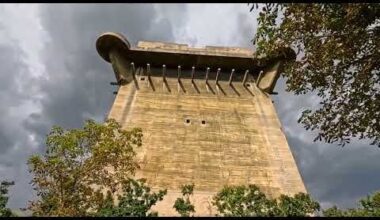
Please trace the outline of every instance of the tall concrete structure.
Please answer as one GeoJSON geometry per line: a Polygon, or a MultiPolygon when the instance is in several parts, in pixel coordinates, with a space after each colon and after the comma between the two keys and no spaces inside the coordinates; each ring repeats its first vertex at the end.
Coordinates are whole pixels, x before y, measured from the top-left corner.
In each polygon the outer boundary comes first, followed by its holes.
{"type": "Polygon", "coordinates": [[[119,88],[115,100],[108,117],[116,119],[126,129],[137,127],[143,128],[143,146],[138,151],[138,158],[141,168],[136,175],[147,179],[147,183],[154,189],[168,189],[168,195],[153,208],[164,216],[178,215],[172,207],[176,198],[180,196],[180,185],[195,183],[194,199],[196,215],[205,216],[216,214],[211,204],[212,196],[225,185],[256,184],[270,196],[275,197],[281,194],[293,194],[306,191],[270,97],[281,70],[282,63],[295,58],[293,50],[284,50],[276,57],[265,59],[254,59],[253,51],[242,48],[218,47],[191,48],[184,44],[140,41],[136,47],[132,47],[122,35],[114,33],[105,33],[98,38],[96,44],[97,50],[101,57],[112,65],[119,88]]]}

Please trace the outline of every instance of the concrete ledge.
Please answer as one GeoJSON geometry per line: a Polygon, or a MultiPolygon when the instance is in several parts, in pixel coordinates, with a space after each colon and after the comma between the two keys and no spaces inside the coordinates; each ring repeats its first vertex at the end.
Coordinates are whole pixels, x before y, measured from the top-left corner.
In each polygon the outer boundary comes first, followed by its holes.
{"type": "Polygon", "coordinates": [[[106,32],[99,37],[96,43],[97,50],[101,57],[108,62],[112,63],[118,82],[124,78],[129,69],[129,65],[132,61],[137,69],[140,67],[145,68],[149,62],[151,68],[161,68],[164,63],[167,69],[176,69],[180,65],[183,70],[192,68],[193,66],[198,69],[204,69],[208,68],[215,69],[221,68],[222,72],[227,72],[233,69],[240,75],[249,69],[249,74],[253,76],[258,76],[260,71],[263,71],[262,78],[259,79],[259,88],[266,92],[271,93],[281,72],[280,63],[295,59],[295,52],[289,48],[282,48],[272,57],[267,57],[257,58],[252,50],[247,48],[208,46],[201,48],[190,47],[186,44],[148,41],[139,41],[136,47],[131,48],[130,44],[126,38],[120,34],[111,32],[106,32]],[[110,59],[114,57],[114,60],[110,59]]]}
{"type": "Polygon", "coordinates": [[[185,44],[181,44],[161,42],[140,41],[136,47],[131,48],[130,44],[127,39],[118,33],[106,32],[99,37],[96,43],[97,50],[101,57],[109,63],[110,59],[109,55],[112,50],[119,50],[125,59],[129,60],[137,65],[145,66],[147,62],[153,67],[161,67],[163,63],[169,68],[181,65],[187,67],[195,66],[200,67],[210,67],[214,66],[218,68],[228,69],[229,70],[234,68],[237,69],[254,71],[257,67],[257,64],[253,56],[253,50],[244,48],[230,47],[221,47],[207,46],[203,48],[192,48],[185,44]]]}
{"type": "Polygon", "coordinates": [[[146,51],[151,51],[171,53],[178,53],[187,54],[202,55],[223,56],[232,57],[249,58],[253,58],[254,52],[253,50],[247,48],[233,47],[205,46],[207,47],[190,47],[186,44],[169,43],[165,42],[147,41],[139,41],[137,45],[133,50],[146,51]]]}
{"type": "Polygon", "coordinates": [[[183,64],[196,65],[198,60],[202,59],[210,65],[221,63],[231,62],[230,67],[235,64],[235,69],[237,65],[241,65],[247,69],[255,67],[263,67],[277,59],[286,60],[291,60],[295,59],[295,54],[293,50],[289,48],[282,48],[275,57],[255,58],[254,51],[248,48],[232,47],[207,46],[203,48],[190,47],[186,44],[182,44],[150,41],[139,41],[136,47],[132,47],[126,38],[121,34],[110,32],[106,32],[99,37],[96,43],[96,47],[99,54],[108,62],[110,62],[109,55],[112,49],[116,49],[121,50],[128,59],[132,60],[137,59],[143,63],[153,63],[148,59],[157,58],[163,61],[175,59],[176,65],[180,65],[182,60],[192,60],[183,64]],[[169,56],[174,54],[176,55],[175,57],[169,56]],[[170,59],[165,59],[168,55],[170,59]],[[138,57],[142,58],[144,59],[138,59],[138,57]]]}

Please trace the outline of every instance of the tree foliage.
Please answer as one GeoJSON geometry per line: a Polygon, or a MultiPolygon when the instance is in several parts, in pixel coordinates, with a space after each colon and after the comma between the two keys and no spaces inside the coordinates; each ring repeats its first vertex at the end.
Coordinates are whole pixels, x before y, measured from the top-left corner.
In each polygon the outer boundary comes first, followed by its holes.
{"type": "Polygon", "coordinates": [[[303,193],[299,193],[291,197],[287,195],[281,195],[278,199],[276,203],[277,207],[277,211],[276,216],[280,216],[284,217],[291,216],[308,216],[315,213],[320,210],[320,206],[319,203],[312,199],[308,194],[303,193]]]}
{"type": "MultiPolygon", "coordinates": [[[[134,180],[132,177],[139,166],[134,160],[136,154],[135,149],[141,146],[142,133],[140,129],[124,130],[115,120],[108,120],[102,125],[88,119],[82,129],[65,130],[59,127],[54,127],[47,138],[46,144],[47,148],[44,155],[34,155],[29,158],[28,164],[33,177],[31,182],[37,192],[38,199],[30,203],[30,209],[35,216],[140,216],[158,216],[158,212],[152,212],[151,208],[167,194],[166,190],[152,192],[145,179],[134,180]]],[[[275,199],[270,199],[255,185],[241,186],[226,186],[213,197],[213,204],[217,209],[220,215],[227,216],[310,216],[320,209],[320,205],[306,194],[300,193],[293,196],[282,195],[275,199]]],[[[335,206],[322,212],[327,216],[380,216],[380,191],[373,195],[361,200],[359,208],[355,209],[341,210],[335,206]]],[[[195,213],[194,205],[190,201],[190,197],[193,193],[194,184],[181,186],[183,198],[178,198],[173,206],[181,216],[189,216],[195,213]]],[[[15,183],[3,181],[0,186],[0,216],[12,216],[11,212],[6,206],[8,199],[8,187],[15,183]]]]}
{"type": "Polygon", "coordinates": [[[297,51],[298,56],[297,61],[286,64],[283,72],[287,78],[287,90],[292,91],[296,94],[304,94],[314,91],[321,99],[320,108],[316,110],[305,110],[299,120],[308,129],[319,131],[315,140],[323,140],[329,143],[335,142],[343,146],[350,141],[352,137],[365,138],[372,140],[372,144],[380,145],[380,43],[380,4],[369,3],[321,4],[278,4],[270,3],[260,7],[255,4],[250,8],[259,10],[258,29],[253,41],[257,48],[256,54],[260,57],[276,56],[282,48],[290,47],[297,51]]]}
{"type": "Polygon", "coordinates": [[[151,190],[146,184],[145,186],[146,180],[144,179],[135,180],[130,178],[122,184],[122,194],[118,196],[118,203],[116,206],[110,192],[108,193],[105,204],[98,212],[95,216],[108,217],[121,217],[130,216],[139,217],[154,216],[158,216],[158,212],[150,212],[151,207],[159,201],[163,200],[163,198],[166,194],[168,190],[161,190],[157,193],[151,192],[151,190]]]}
{"type": "Polygon", "coordinates": [[[247,187],[243,185],[241,186],[226,186],[219,192],[214,196],[212,205],[216,206],[219,213],[224,216],[237,216],[241,217],[248,216],[255,216],[259,217],[264,216],[274,216],[275,213],[274,208],[275,204],[273,200],[269,200],[263,192],[255,185],[250,185],[247,187]]]}
{"type": "Polygon", "coordinates": [[[65,130],[60,127],[53,127],[47,138],[46,145],[47,149],[44,155],[34,155],[29,158],[28,163],[30,171],[33,175],[32,184],[37,193],[38,200],[31,202],[29,207],[33,214],[39,216],[86,216],[91,211],[96,212],[104,203],[103,192],[108,190],[112,195],[116,192],[121,183],[125,182],[129,175],[133,175],[138,165],[134,160],[135,152],[135,148],[141,146],[142,133],[140,129],[124,130],[115,120],[108,120],[104,124],[100,124],[88,119],[82,129],[65,130]]]}
{"type": "Polygon", "coordinates": [[[219,213],[225,216],[231,216],[248,217],[246,216],[264,217],[283,216],[281,217],[298,216],[308,216],[314,213],[320,209],[320,207],[318,203],[309,197],[309,195],[303,193],[299,193],[292,197],[286,195],[282,195],[277,199],[270,199],[255,185],[250,185],[246,186],[242,185],[240,186],[225,186],[213,199],[213,205],[215,205],[219,213]]]}
{"type": "Polygon", "coordinates": [[[353,208],[345,210],[342,210],[334,206],[330,208],[323,211],[323,215],[327,217],[380,217],[380,192],[377,192],[372,195],[368,195],[367,197],[360,200],[359,203],[359,207],[357,208],[353,208]]]}
{"type": "Polygon", "coordinates": [[[13,215],[10,209],[6,207],[9,199],[8,194],[8,188],[13,185],[14,185],[14,182],[6,181],[1,181],[0,186],[0,217],[9,217],[13,216],[13,215]]]}
{"type": "Polygon", "coordinates": [[[193,193],[194,188],[194,184],[190,184],[192,185],[185,185],[181,187],[182,196],[184,197],[180,198],[177,198],[173,207],[182,217],[189,217],[190,215],[195,213],[195,208],[193,204],[191,204],[190,197],[193,193]]]}

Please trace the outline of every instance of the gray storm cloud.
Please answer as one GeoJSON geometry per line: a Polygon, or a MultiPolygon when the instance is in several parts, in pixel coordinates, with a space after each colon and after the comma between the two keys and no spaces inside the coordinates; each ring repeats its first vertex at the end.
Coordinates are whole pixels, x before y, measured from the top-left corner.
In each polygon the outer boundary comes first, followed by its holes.
{"type": "Polygon", "coordinates": [[[316,135],[315,132],[306,131],[297,121],[302,111],[307,108],[312,109],[318,108],[319,98],[314,95],[295,96],[285,91],[285,79],[281,78],[277,84],[275,90],[279,92],[279,95],[273,98],[274,102],[289,144],[293,153],[307,189],[310,194],[320,202],[323,208],[329,207],[335,204],[342,207],[351,207],[355,206],[358,199],[363,197],[380,189],[380,174],[378,171],[380,167],[380,160],[376,159],[380,157],[380,151],[377,147],[369,145],[369,141],[362,141],[354,140],[348,145],[343,148],[333,144],[328,144],[321,142],[312,142],[316,135]]]}
{"type": "MultiPolygon", "coordinates": [[[[0,71],[0,150],[0,173],[1,179],[13,180],[18,179],[20,183],[12,188],[13,192],[22,192],[24,198],[32,195],[31,190],[27,191],[23,190],[28,182],[28,175],[27,168],[23,159],[33,152],[33,148],[25,148],[29,145],[32,147],[33,143],[30,139],[29,132],[23,129],[22,120],[20,117],[23,113],[23,108],[27,108],[29,103],[33,101],[33,97],[24,91],[23,87],[28,86],[28,83],[35,83],[34,79],[28,76],[28,69],[26,64],[23,59],[23,53],[14,41],[8,42],[0,41],[0,62],[1,66],[0,71]],[[15,177],[21,177],[19,179],[15,177]]],[[[5,29],[0,26],[0,31],[6,31],[5,29]]]]}
{"type": "MultiPolygon", "coordinates": [[[[33,198],[32,187],[28,184],[30,180],[25,161],[30,154],[43,152],[45,138],[52,125],[58,125],[68,128],[80,127],[85,119],[92,118],[102,122],[111,106],[114,98],[114,88],[108,82],[115,80],[111,66],[101,59],[95,48],[95,41],[100,34],[107,31],[119,32],[125,35],[133,45],[139,40],[150,40],[196,44],[222,45],[249,47],[256,22],[249,12],[249,7],[244,4],[240,7],[233,5],[184,5],[164,4],[160,5],[142,4],[74,4],[54,4],[50,5],[38,5],[38,18],[42,29],[46,35],[46,39],[32,38],[27,32],[18,37],[28,43],[23,45],[9,37],[0,36],[0,121],[0,178],[14,179],[17,183],[11,190],[10,207],[25,207],[27,200],[33,198]],[[43,75],[37,77],[29,67],[32,63],[26,62],[24,49],[38,41],[44,42],[39,61],[44,67],[43,75]]],[[[357,198],[380,188],[380,174],[379,150],[365,142],[355,142],[343,148],[318,142],[312,142],[314,135],[296,122],[302,109],[315,106],[319,103],[315,96],[295,96],[285,91],[285,80],[281,78],[275,90],[279,92],[278,96],[273,97],[282,124],[305,184],[311,195],[324,204],[336,204],[347,207],[353,206],[357,198]]],[[[4,13],[0,13],[0,29],[4,34],[12,31],[12,25],[5,25],[8,21],[4,13]]],[[[22,27],[24,20],[15,15],[22,27]]],[[[1,11],[7,6],[0,6],[1,11]]],[[[14,13],[22,14],[16,9],[14,13]]]]}
{"type": "Polygon", "coordinates": [[[29,80],[23,74],[30,74],[20,58],[21,52],[19,48],[9,42],[0,46],[0,60],[2,65],[0,78],[2,84],[0,97],[3,104],[0,109],[4,114],[0,115],[1,128],[0,126],[1,177],[15,180],[17,185],[11,189],[12,196],[9,202],[10,207],[25,207],[27,200],[32,198],[32,187],[27,183],[31,180],[27,173],[26,161],[28,154],[44,152],[44,140],[52,125],[58,125],[68,128],[80,127],[86,119],[91,118],[102,121],[106,115],[114,98],[112,93],[114,89],[109,84],[114,78],[111,67],[100,58],[95,49],[95,41],[102,32],[111,31],[124,33],[133,44],[142,39],[150,39],[166,41],[174,41],[173,26],[181,26],[185,17],[174,15],[187,12],[185,5],[174,5],[167,7],[146,4],[142,5],[124,5],[112,4],[108,5],[41,5],[39,9],[39,15],[43,29],[47,32],[49,39],[44,46],[42,53],[42,62],[45,67],[45,75],[29,82],[38,87],[39,97],[29,97],[30,89],[26,82],[20,91],[15,91],[18,80],[29,80]],[[41,108],[28,115],[24,120],[15,122],[10,114],[12,106],[20,108],[23,102],[22,98],[29,100],[35,99],[41,108]],[[169,22],[165,16],[166,13],[176,17],[175,21],[169,22]],[[34,139],[38,148],[32,149],[30,141],[30,136],[34,139]],[[20,144],[24,149],[16,148],[20,144]],[[21,171],[22,175],[15,175],[21,171]],[[162,19],[157,19],[160,15],[162,19]]]}

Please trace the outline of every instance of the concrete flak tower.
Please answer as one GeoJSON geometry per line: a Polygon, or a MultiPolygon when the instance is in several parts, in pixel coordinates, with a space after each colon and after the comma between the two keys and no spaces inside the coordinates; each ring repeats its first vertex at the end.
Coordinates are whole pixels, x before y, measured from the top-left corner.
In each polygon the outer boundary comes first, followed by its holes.
{"type": "Polygon", "coordinates": [[[97,39],[96,48],[101,57],[112,65],[118,87],[117,94],[108,117],[117,120],[125,129],[140,127],[143,131],[143,146],[137,150],[137,159],[141,167],[136,174],[136,178],[145,178],[153,190],[166,188],[169,192],[164,199],[152,208],[162,216],[178,216],[173,207],[175,199],[181,196],[180,185],[195,183],[195,188],[192,201],[195,206],[196,216],[211,216],[217,213],[211,202],[214,195],[225,185],[240,185],[257,184],[269,197],[276,197],[282,194],[292,195],[306,190],[287,142],[270,96],[280,75],[282,64],[296,57],[291,49],[282,50],[277,57],[261,59],[254,58],[254,52],[246,48],[219,47],[191,48],[184,44],[140,41],[135,48],[119,33],[104,33],[97,39]]]}

